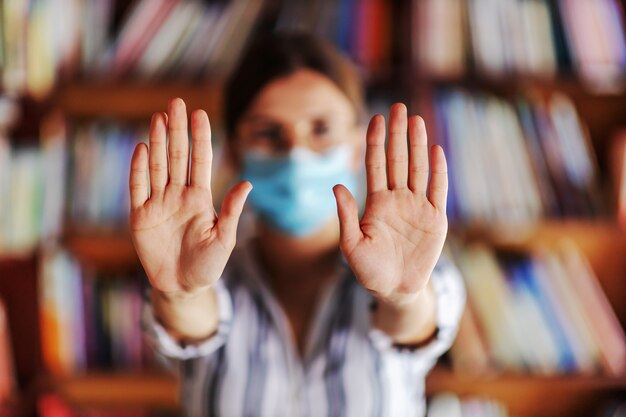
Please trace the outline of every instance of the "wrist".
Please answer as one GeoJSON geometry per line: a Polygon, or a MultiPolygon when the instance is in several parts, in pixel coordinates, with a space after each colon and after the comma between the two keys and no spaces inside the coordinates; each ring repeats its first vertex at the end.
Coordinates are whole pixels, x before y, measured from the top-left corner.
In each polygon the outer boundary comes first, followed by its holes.
{"type": "Polygon", "coordinates": [[[421,302],[421,300],[428,296],[432,290],[430,286],[426,285],[425,287],[414,293],[395,293],[384,296],[379,294],[373,294],[376,305],[381,305],[388,309],[399,311],[409,309],[421,302]]]}
{"type": "Polygon", "coordinates": [[[152,294],[153,300],[156,299],[162,302],[169,303],[167,304],[189,302],[199,298],[201,298],[211,291],[211,286],[207,286],[196,289],[188,291],[178,290],[180,291],[165,291],[159,290],[153,287],[152,290],[152,294]]]}

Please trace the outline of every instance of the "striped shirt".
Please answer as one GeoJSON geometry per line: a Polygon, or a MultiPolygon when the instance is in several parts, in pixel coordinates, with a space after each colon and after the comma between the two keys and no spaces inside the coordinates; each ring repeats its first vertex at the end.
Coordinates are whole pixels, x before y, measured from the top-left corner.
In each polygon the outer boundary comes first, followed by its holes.
{"type": "Polygon", "coordinates": [[[383,332],[372,327],[370,321],[372,296],[358,284],[347,265],[341,265],[336,278],[326,288],[312,320],[303,355],[298,352],[286,314],[264,282],[249,244],[234,251],[222,278],[214,286],[218,300],[219,320],[218,330],[211,338],[199,344],[183,346],[173,339],[155,319],[150,303],[144,302],[142,328],[159,353],[174,359],[180,371],[182,403],[187,416],[263,416],[267,417],[368,416],[425,416],[424,380],[439,356],[449,348],[455,336],[465,301],[465,293],[461,278],[456,268],[442,257],[431,277],[437,300],[437,333],[435,338],[425,345],[413,350],[397,348],[383,332]]]}

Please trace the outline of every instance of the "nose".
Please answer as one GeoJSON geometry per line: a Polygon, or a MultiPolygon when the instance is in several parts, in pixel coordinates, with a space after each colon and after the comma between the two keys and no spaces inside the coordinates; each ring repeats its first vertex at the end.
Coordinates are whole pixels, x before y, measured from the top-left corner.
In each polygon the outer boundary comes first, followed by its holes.
{"type": "Polygon", "coordinates": [[[285,147],[286,147],[290,150],[297,146],[309,146],[309,137],[310,133],[306,121],[301,121],[297,123],[285,125],[283,131],[283,136],[282,141],[285,147]]]}

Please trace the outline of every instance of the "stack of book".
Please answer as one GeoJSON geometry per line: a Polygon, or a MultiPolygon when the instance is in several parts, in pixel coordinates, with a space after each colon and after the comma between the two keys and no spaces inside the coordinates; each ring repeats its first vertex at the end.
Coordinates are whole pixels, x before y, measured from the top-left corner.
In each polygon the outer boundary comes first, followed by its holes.
{"type": "Polygon", "coordinates": [[[432,120],[429,124],[429,137],[443,147],[449,162],[450,189],[448,207],[451,221],[465,224],[498,222],[504,224],[532,222],[544,217],[592,217],[603,213],[604,207],[603,199],[599,194],[597,162],[586,131],[573,104],[566,96],[556,93],[547,99],[541,98],[520,99],[514,102],[486,94],[473,94],[460,90],[451,89],[436,91],[432,105],[432,120]]]}
{"type": "Polygon", "coordinates": [[[95,273],[83,270],[71,256],[60,250],[46,250],[42,256],[39,299],[43,359],[48,370],[54,375],[69,375],[95,369],[123,369],[129,371],[154,368],[157,364],[157,359],[141,333],[140,318],[142,300],[146,283],[145,275],[141,273],[111,274],[95,273]]]}
{"type": "Polygon", "coordinates": [[[415,35],[418,40],[414,49],[414,56],[418,64],[427,73],[434,76],[455,77],[473,70],[485,76],[500,76],[515,73],[527,76],[552,77],[558,72],[563,73],[578,72],[584,79],[601,88],[609,88],[623,81],[626,71],[626,44],[624,32],[624,14],[619,0],[536,0],[528,1],[506,0],[425,0],[415,2],[415,35]]]}
{"type": "Polygon", "coordinates": [[[476,374],[504,371],[527,372],[545,375],[567,373],[622,375],[626,370],[626,336],[594,273],[586,260],[573,244],[564,241],[558,249],[538,251],[530,254],[496,252],[479,243],[459,248],[455,256],[466,283],[468,294],[468,308],[463,318],[457,339],[451,350],[452,366],[461,373],[476,374]]]}

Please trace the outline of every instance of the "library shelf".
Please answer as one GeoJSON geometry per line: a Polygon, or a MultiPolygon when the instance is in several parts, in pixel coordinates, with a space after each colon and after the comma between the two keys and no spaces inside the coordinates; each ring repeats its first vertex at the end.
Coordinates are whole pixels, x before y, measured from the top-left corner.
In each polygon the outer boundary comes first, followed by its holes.
{"type": "Polygon", "coordinates": [[[91,372],[67,376],[58,376],[44,375],[39,382],[41,391],[55,393],[70,404],[79,408],[87,409],[91,408],[142,409],[157,409],[173,411],[178,410],[180,405],[178,382],[175,375],[154,371],[140,373],[108,372],[91,372]]]}
{"type": "Polygon", "coordinates": [[[153,112],[167,111],[167,104],[170,99],[176,97],[182,98],[185,102],[189,111],[196,109],[204,109],[212,120],[221,118],[221,99],[222,83],[217,81],[210,82],[202,81],[195,83],[190,81],[165,83],[104,81],[98,82],[77,82],[59,86],[51,101],[69,117],[81,119],[108,117],[126,120],[142,120],[150,117],[153,112]]]}
{"type": "Polygon", "coordinates": [[[598,375],[565,375],[543,376],[531,374],[500,374],[480,376],[460,375],[443,366],[437,366],[427,377],[426,388],[427,396],[443,392],[451,392],[461,395],[488,397],[502,401],[507,404],[510,415],[522,417],[557,416],[567,415],[572,417],[596,415],[597,410],[614,398],[623,398],[626,394],[626,375],[618,377],[598,375]]]}

